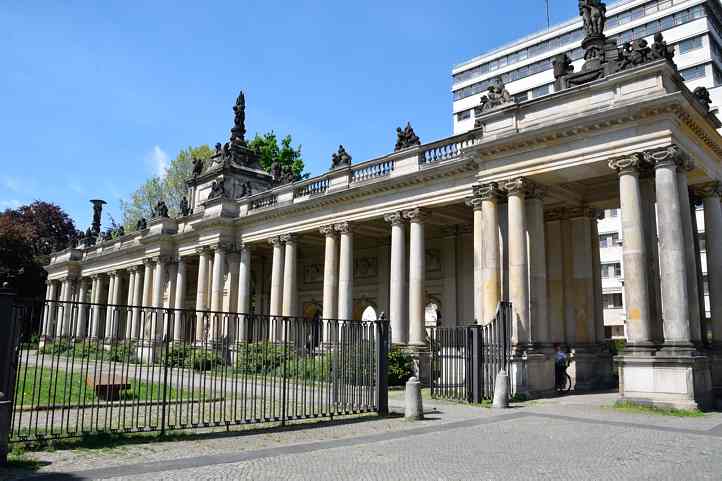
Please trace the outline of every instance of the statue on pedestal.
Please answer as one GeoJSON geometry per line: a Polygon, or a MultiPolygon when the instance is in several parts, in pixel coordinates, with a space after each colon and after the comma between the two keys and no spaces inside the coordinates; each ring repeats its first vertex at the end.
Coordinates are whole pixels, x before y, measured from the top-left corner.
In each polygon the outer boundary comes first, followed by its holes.
{"type": "MultiPolygon", "coordinates": [[[[193,177],[196,177],[203,173],[203,161],[204,160],[193,157],[192,160],[192,171],[193,177]]],[[[217,148],[219,145],[221,144],[217,144],[217,148]]]]}
{"type": "Polygon", "coordinates": [[[513,102],[511,96],[499,77],[494,82],[489,85],[487,89],[487,93],[481,97],[480,102],[482,111],[487,111],[504,104],[513,102]]]}
{"type": "Polygon", "coordinates": [[[394,151],[398,151],[409,147],[416,146],[421,144],[419,137],[415,133],[409,122],[408,121],[403,130],[401,128],[397,128],[397,140],[396,145],[394,151]]]}
{"type": "Polygon", "coordinates": [[[346,151],[343,145],[339,145],[338,151],[332,154],[332,164],[331,169],[333,169],[346,166],[350,166],[352,158],[346,151]]]}
{"type": "Polygon", "coordinates": [[[226,195],[224,183],[224,179],[222,178],[217,181],[213,181],[211,186],[211,190],[208,196],[208,200],[225,197],[226,195]]]}
{"type": "Polygon", "coordinates": [[[143,217],[141,217],[137,222],[136,226],[136,230],[139,231],[147,229],[147,222],[145,218],[143,217]]]}
{"type": "Polygon", "coordinates": [[[579,0],[579,12],[583,19],[583,24],[587,38],[603,36],[603,33],[606,21],[606,5],[600,0],[579,0]]]}
{"type": "Polygon", "coordinates": [[[187,198],[184,196],[181,200],[180,202],[179,209],[181,216],[183,217],[187,216],[191,214],[191,209],[187,198]]]}

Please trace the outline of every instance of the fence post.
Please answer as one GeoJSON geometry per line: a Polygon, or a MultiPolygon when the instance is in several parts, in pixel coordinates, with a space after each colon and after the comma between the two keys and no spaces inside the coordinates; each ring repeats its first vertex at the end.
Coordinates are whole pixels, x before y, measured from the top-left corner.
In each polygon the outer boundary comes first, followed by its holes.
{"type": "Polygon", "coordinates": [[[6,336],[0,336],[0,466],[7,466],[7,457],[9,449],[9,442],[12,413],[12,407],[15,389],[16,349],[20,326],[16,325],[19,317],[14,315],[13,305],[15,298],[15,292],[4,286],[0,288],[0,332],[7,332],[6,336]]]}
{"type": "Polygon", "coordinates": [[[377,331],[375,342],[376,344],[375,348],[377,361],[375,374],[377,390],[376,395],[376,404],[379,415],[388,415],[388,360],[389,338],[389,322],[385,320],[376,321],[377,331]]]}
{"type": "Polygon", "coordinates": [[[168,373],[169,365],[168,361],[170,340],[171,336],[169,336],[171,324],[170,322],[172,310],[168,309],[166,311],[165,327],[162,339],[163,345],[162,353],[163,359],[163,370],[164,368],[163,379],[162,410],[161,413],[161,436],[164,436],[166,431],[167,417],[167,407],[168,401],[167,397],[168,389],[168,373]]]}
{"type": "Polygon", "coordinates": [[[282,391],[281,414],[281,425],[285,427],[287,412],[287,375],[288,353],[288,344],[289,340],[288,335],[288,318],[283,317],[282,320],[282,331],[283,353],[282,376],[282,391]]]}
{"type": "Polygon", "coordinates": [[[481,403],[482,399],[482,393],[481,344],[480,326],[472,326],[469,328],[470,332],[470,341],[471,354],[468,358],[471,365],[467,372],[469,373],[471,382],[471,389],[468,393],[467,397],[469,402],[477,404],[481,403]]]}

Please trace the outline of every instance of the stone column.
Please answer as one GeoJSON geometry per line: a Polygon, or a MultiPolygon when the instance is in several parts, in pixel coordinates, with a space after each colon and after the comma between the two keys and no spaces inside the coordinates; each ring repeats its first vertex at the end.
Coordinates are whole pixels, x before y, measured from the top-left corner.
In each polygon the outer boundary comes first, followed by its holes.
{"type": "Polygon", "coordinates": [[[498,202],[502,197],[502,192],[496,183],[490,183],[482,186],[476,191],[480,198],[483,215],[483,249],[481,279],[483,292],[482,299],[483,299],[482,308],[483,317],[482,322],[487,323],[494,319],[497,307],[501,299],[501,282],[500,269],[501,263],[499,237],[499,215],[498,202]]]}
{"type": "Polygon", "coordinates": [[[126,303],[128,307],[125,309],[126,313],[126,321],[125,338],[128,340],[133,338],[133,331],[132,331],[134,312],[134,294],[135,286],[137,279],[138,270],[137,266],[132,266],[128,268],[129,278],[127,298],[126,303]]]}
{"type": "MultiPolygon", "coordinates": [[[[473,208],[473,305],[474,321],[478,324],[483,324],[487,323],[484,311],[484,285],[482,277],[484,253],[484,217],[482,207],[482,199],[476,196],[466,200],[466,205],[473,208]]],[[[476,186],[473,194],[477,192],[476,186]]]]}
{"type": "Polygon", "coordinates": [[[442,231],[443,235],[442,254],[443,290],[443,298],[442,327],[455,327],[458,321],[457,306],[457,274],[456,270],[457,258],[457,247],[458,225],[445,227],[442,231]]]}
{"type": "MultiPolygon", "coordinates": [[[[647,269],[649,317],[651,321],[650,328],[650,339],[656,344],[663,342],[661,311],[661,301],[659,267],[659,259],[657,225],[655,184],[654,171],[649,164],[645,163],[639,173],[639,181],[643,227],[647,251],[647,269]]],[[[623,305],[627,305],[623,295],[623,305]]]]}
{"type": "Polygon", "coordinates": [[[93,305],[91,315],[91,324],[89,336],[93,339],[97,339],[101,336],[100,323],[100,304],[102,284],[102,280],[100,274],[92,276],[93,285],[91,294],[93,305]]]}
{"type": "Polygon", "coordinates": [[[320,227],[320,233],[325,237],[324,264],[323,293],[322,301],[323,305],[323,310],[322,317],[325,319],[337,319],[337,309],[338,305],[337,294],[339,285],[338,280],[338,250],[337,233],[332,225],[320,227]]]}
{"type": "Polygon", "coordinates": [[[44,320],[43,337],[53,337],[53,322],[55,306],[56,306],[55,302],[57,295],[57,282],[52,280],[47,280],[46,300],[44,314],[44,320]]]}
{"type": "Polygon", "coordinates": [[[409,344],[409,323],[406,311],[407,305],[406,258],[405,221],[401,212],[395,212],[384,216],[385,221],[391,223],[391,255],[390,266],[389,319],[391,324],[392,340],[393,344],[409,344]]]}
{"type": "Polygon", "coordinates": [[[281,239],[285,245],[283,276],[283,290],[282,313],[283,316],[293,317],[298,315],[297,302],[297,255],[298,249],[297,240],[297,236],[293,234],[285,234],[281,239]]]}
{"type": "Polygon", "coordinates": [[[78,319],[75,331],[75,339],[82,339],[86,337],[88,311],[88,307],[85,303],[87,302],[88,280],[87,278],[80,278],[79,281],[78,306],[78,319]]]}
{"type": "Polygon", "coordinates": [[[155,269],[153,275],[153,295],[152,306],[154,309],[153,320],[149,337],[156,339],[162,338],[165,324],[164,319],[162,299],[166,281],[166,271],[168,260],[166,257],[160,256],[155,259],[155,269]]]}
{"type": "Polygon", "coordinates": [[[221,313],[223,310],[222,304],[225,284],[226,255],[228,250],[228,246],[219,243],[215,248],[213,263],[211,290],[211,304],[210,308],[211,312],[210,339],[219,339],[227,334],[222,331],[223,321],[223,317],[221,313]]]}
{"type": "Polygon", "coordinates": [[[424,231],[424,223],[430,214],[427,210],[419,208],[404,212],[404,217],[410,221],[409,265],[409,345],[424,346],[426,337],[425,322],[425,297],[426,255],[424,231]]]}
{"type": "Polygon", "coordinates": [[[335,228],[340,234],[339,274],[338,291],[338,318],[342,320],[353,319],[353,282],[354,270],[353,233],[350,223],[344,222],[345,223],[336,224],[335,228]]]}
{"type": "Polygon", "coordinates": [[[208,273],[210,257],[210,249],[206,246],[197,249],[199,261],[197,286],[196,305],[196,314],[195,341],[200,342],[206,339],[206,327],[208,312],[208,273]]]}
{"type": "Polygon", "coordinates": [[[704,207],[704,219],[707,269],[709,293],[710,315],[713,343],[719,346],[722,342],[722,210],[720,203],[720,197],[722,193],[722,187],[719,182],[714,182],[698,188],[697,193],[703,199],[704,207]]]}
{"type": "Polygon", "coordinates": [[[665,344],[670,347],[690,347],[691,335],[689,313],[689,292],[687,280],[687,263],[682,212],[678,187],[677,169],[682,163],[680,152],[675,145],[667,148],[651,152],[645,152],[645,159],[655,165],[655,179],[658,223],[663,328],[665,344]]]}
{"type": "Polygon", "coordinates": [[[572,269],[573,287],[570,300],[574,306],[575,333],[574,346],[578,351],[580,346],[588,347],[596,341],[596,332],[594,326],[594,298],[593,261],[591,227],[593,213],[592,209],[585,207],[569,208],[569,215],[571,222],[571,226],[573,257],[572,269]]]}
{"type": "Polygon", "coordinates": [[[564,277],[564,244],[562,232],[562,219],[567,215],[564,208],[551,209],[545,213],[545,239],[547,263],[547,278],[548,312],[550,328],[549,335],[550,343],[565,343],[565,300],[564,277]]]}
{"type": "Polygon", "coordinates": [[[109,272],[109,282],[106,306],[105,327],[105,340],[117,339],[117,327],[116,323],[117,313],[117,303],[118,291],[116,287],[120,280],[117,271],[109,272]]]}
{"type": "Polygon", "coordinates": [[[688,315],[690,326],[690,339],[698,345],[702,340],[701,330],[702,318],[705,312],[700,310],[697,271],[697,264],[695,250],[695,246],[698,242],[697,233],[692,227],[697,223],[692,221],[692,211],[690,203],[689,188],[687,176],[687,172],[693,170],[693,163],[685,158],[686,161],[679,163],[677,171],[677,185],[681,217],[685,262],[686,280],[688,291],[688,315]]]}
{"type": "MultiPolygon", "coordinates": [[[[251,312],[250,306],[251,294],[251,251],[249,246],[243,244],[240,248],[239,277],[238,284],[238,290],[237,311],[239,314],[239,320],[238,333],[242,341],[248,339],[248,330],[249,324],[246,318],[251,312]]],[[[262,281],[259,281],[258,285],[262,285],[262,281]]]]}
{"type": "MultiPolygon", "coordinates": [[[[600,246],[599,240],[598,221],[603,218],[603,211],[599,209],[594,209],[591,226],[592,252],[592,269],[593,281],[594,301],[593,318],[596,342],[601,344],[605,339],[603,312],[602,294],[601,271],[600,246]]],[[[608,348],[603,350],[608,352],[608,348]]]]}
{"type": "Polygon", "coordinates": [[[530,339],[535,343],[539,343],[548,347],[551,342],[548,311],[546,253],[544,218],[544,203],[542,197],[543,191],[537,188],[527,196],[526,204],[527,222],[528,256],[529,270],[530,316],[531,326],[530,339]]]}
{"type": "Polygon", "coordinates": [[[130,339],[136,339],[140,336],[139,327],[141,323],[141,306],[143,302],[143,294],[145,290],[144,282],[145,280],[143,274],[140,269],[140,266],[134,266],[135,272],[135,280],[133,286],[133,292],[132,305],[134,306],[132,312],[131,328],[130,339]]]}
{"type": "Polygon", "coordinates": [[[70,336],[73,332],[73,322],[75,311],[75,306],[72,302],[77,277],[73,275],[67,277],[64,282],[63,298],[64,306],[62,329],[62,336],[70,336]]]}
{"type": "Polygon", "coordinates": [[[527,232],[525,200],[526,194],[532,185],[522,177],[508,182],[503,186],[508,194],[509,280],[510,300],[512,304],[512,344],[523,349],[530,344],[529,307],[529,288],[527,247],[526,236],[527,232]]]}
{"type": "Polygon", "coordinates": [[[184,336],[185,327],[188,317],[188,312],[184,310],[184,304],[186,292],[186,261],[184,257],[179,257],[177,264],[176,279],[174,303],[174,324],[173,339],[175,342],[184,341],[184,336]]]}
{"type": "Polygon", "coordinates": [[[271,276],[271,287],[269,309],[269,316],[271,317],[269,329],[271,340],[278,340],[281,338],[279,329],[281,324],[277,317],[282,315],[283,307],[284,261],[285,247],[281,237],[276,237],[269,240],[273,247],[272,267],[271,276]]]}
{"type": "Polygon", "coordinates": [[[141,301],[142,308],[138,320],[138,338],[144,340],[149,340],[148,333],[150,329],[149,324],[152,320],[153,314],[151,309],[153,298],[153,289],[154,261],[149,258],[143,259],[144,267],[142,303],[141,301]]]}
{"type": "Polygon", "coordinates": [[[627,335],[628,343],[624,350],[637,351],[641,349],[647,350],[653,348],[652,327],[650,304],[647,239],[643,215],[639,176],[639,170],[644,161],[637,153],[632,156],[611,160],[608,165],[619,173],[620,200],[623,241],[624,291],[627,323],[627,335]]]}

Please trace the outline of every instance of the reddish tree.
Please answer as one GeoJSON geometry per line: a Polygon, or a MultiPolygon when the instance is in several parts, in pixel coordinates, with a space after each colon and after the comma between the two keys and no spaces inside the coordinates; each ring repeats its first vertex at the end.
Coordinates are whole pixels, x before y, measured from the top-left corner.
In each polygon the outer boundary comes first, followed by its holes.
{"type": "Polygon", "coordinates": [[[22,206],[13,210],[8,209],[0,214],[0,279],[9,275],[17,275],[13,282],[14,286],[22,297],[37,297],[43,294],[46,274],[42,266],[49,263],[49,253],[67,248],[75,237],[76,231],[73,221],[69,217],[60,207],[54,204],[35,200],[32,204],[22,206]]]}

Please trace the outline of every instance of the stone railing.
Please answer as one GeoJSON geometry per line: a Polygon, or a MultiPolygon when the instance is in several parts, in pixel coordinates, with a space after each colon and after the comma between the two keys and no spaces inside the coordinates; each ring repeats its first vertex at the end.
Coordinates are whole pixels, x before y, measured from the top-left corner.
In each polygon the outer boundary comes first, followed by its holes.
{"type": "Polygon", "coordinates": [[[251,200],[249,204],[248,210],[254,210],[271,207],[277,204],[277,194],[271,194],[269,195],[265,195],[251,200]]]}
{"type": "Polygon", "coordinates": [[[353,168],[351,174],[351,183],[355,183],[377,178],[389,176],[394,170],[395,164],[394,160],[383,159],[378,161],[361,166],[357,168],[353,168]]]}
{"type": "Polygon", "coordinates": [[[327,191],[331,181],[327,178],[320,178],[322,179],[313,180],[303,184],[299,186],[294,189],[294,198],[300,197],[317,195],[325,193],[327,191]]]}
{"type": "Polygon", "coordinates": [[[481,135],[477,133],[467,133],[424,146],[419,155],[419,165],[425,165],[455,159],[461,155],[463,149],[476,145],[481,141],[481,135]]]}

